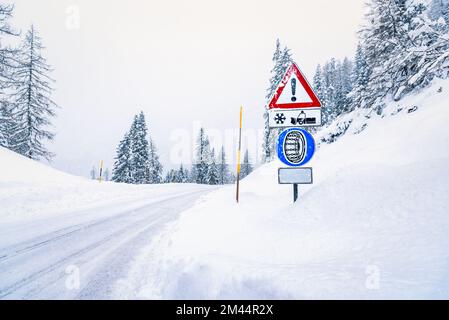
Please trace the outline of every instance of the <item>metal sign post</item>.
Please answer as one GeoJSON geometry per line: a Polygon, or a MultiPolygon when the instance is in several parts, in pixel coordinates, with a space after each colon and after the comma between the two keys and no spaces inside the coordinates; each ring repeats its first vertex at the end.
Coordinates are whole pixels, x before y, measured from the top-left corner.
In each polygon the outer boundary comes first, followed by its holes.
{"type": "Polygon", "coordinates": [[[296,184],[293,184],[293,202],[295,203],[297,201],[298,197],[298,184],[294,183],[296,184]]]}

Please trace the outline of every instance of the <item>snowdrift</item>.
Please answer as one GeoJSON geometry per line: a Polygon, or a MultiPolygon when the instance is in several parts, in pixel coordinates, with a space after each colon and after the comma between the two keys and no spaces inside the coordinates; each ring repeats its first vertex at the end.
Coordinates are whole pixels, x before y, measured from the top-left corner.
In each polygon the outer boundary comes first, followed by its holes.
{"type": "Polygon", "coordinates": [[[390,102],[382,116],[370,114],[366,111],[357,111],[315,135],[318,141],[326,141],[329,135],[344,128],[345,133],[333,144],[322,143],[311,165],[314,169],[315,185],[300,187],[299,203],[292,204],[292,187],[277,185],[277,169],[281,163],[271,163],[260,168],[241,183],[241,205],[234,204],[234,187],[229,187],[210,193],[196,206],[185,212],[167,235],[141,253],[129,277],[141,285],[138,292],[124,292],[122,297],[204,299],[267,298],[342,299],[449,298],[449,128],[449,81],[440,81],[424,91],[397,102],[390,102]],[[152,260],[152,267],[142,268],[142,262],[152,260]],[[158,268],[154,267],[154,259],[159,259],[158,268]]]}
{"type": "Polygon", "coordinates": [[[82,178],[74,176],[61,172],[34,160],[29,159],[0,146],[0,186],[6,186],[9,184],[16,184],[23,183],[21,184],[40,182],[63,182],[70,183],[70,181],[80,181],[82,178]]]}
{"type": "MultiPolygon", "coordinates": [[[[11,226],[10,230],[14,230],[13,227],[37,220],[48,220],[54,228],[59,224],[54,225],[54,218],[59,218],[61,226],[70,222],[75,223],[93,216],[99,217],[111,215],[124,210],[131,210],[165,198],[175,196],[189,191],[194,187],[190,185],[135,185],[119,184],[111,182],[100,182],[60,172],[42,163],[24,157],[0,146],[0,226],[11,226]]],[[[6,245],[5,241],[14,240],[3,233],[0,237],[0,244],[6,245]]],[[[44,228],[35,232],[44,233],[49,230],[44,228]]]]}

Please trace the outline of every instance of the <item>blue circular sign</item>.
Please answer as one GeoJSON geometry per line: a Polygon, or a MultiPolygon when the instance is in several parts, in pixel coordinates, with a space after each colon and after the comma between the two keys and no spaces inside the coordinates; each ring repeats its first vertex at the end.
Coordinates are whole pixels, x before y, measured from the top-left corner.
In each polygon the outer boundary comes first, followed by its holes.
{"type": "Polygon", "coordinates": [[[304,129],[296,128],[292,128],[284,131],[280,134],[277,143],[277,151],[279,159],[285,164],[291,166],[295,167],[299,167],[304,165],[308,163],[312,158],[315,152],[315,142],[311,134],[304,129]]]}

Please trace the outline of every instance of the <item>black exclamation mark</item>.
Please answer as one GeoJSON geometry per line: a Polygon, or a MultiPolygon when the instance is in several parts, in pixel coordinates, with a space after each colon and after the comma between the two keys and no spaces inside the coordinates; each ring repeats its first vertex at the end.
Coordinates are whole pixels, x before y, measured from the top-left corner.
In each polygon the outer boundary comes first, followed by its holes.
{"type": "Polygon", "coordinates": [[[297,81],[294,77],[291,81],[292,96],[291,100],[292,102],[296,102],[297,100],[296,96],[295,98],[296,92],[296,87],[297,81]]]}

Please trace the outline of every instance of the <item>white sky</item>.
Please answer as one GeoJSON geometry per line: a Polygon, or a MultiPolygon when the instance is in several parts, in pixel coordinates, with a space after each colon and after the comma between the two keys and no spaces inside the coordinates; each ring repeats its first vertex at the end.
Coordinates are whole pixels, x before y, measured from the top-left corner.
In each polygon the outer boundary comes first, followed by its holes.
{"type": "MultiPolygon", "coordinates": [[[[163,164],[167,167],[174,165],[169,155],[175,141],[171,140],[183,129],[192,134],[193,122],[200,121],[207,131],[233,129],[238,125],[238,111],[241,104],[245,107],[245,129],[261,129],[263,125],[262,115],[275,41],[279,37],[282,44],[290,47],[295,60],[311,82],[316,65],[334,57],[352,56],[357,43],[356,31],[362,22],[363,0],[316,0],[312,1],[300,0],[250,0],[196,0],[178,1],[134,0],[122,1],[100,0],[71,1],[59,0],[17,0],[13,24],[24,31],[33,22],[43,38],[48,62],[56,69],[51,76],[57,80],[54,99],[61,107],[54,122],[57,136],[49,148],[58,154],[51,165],[74,174],[87,175],[91,167],[103,159],[111,169],[116,146],[129,126],[133,115],[142,109],[146,114],[151,134],[157,145],[163,164]],[[79,28],[73,28],[73,13],[79,10],[79,28]]],[[[252,155],[259,145],[248,143],[252,155]]]]}

